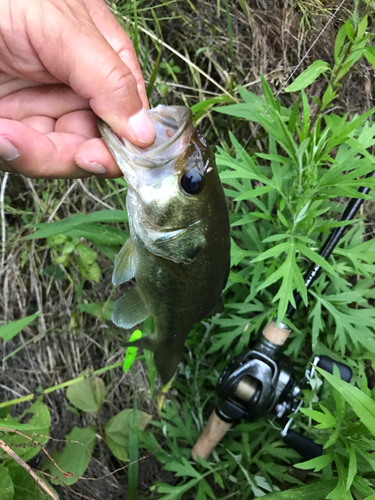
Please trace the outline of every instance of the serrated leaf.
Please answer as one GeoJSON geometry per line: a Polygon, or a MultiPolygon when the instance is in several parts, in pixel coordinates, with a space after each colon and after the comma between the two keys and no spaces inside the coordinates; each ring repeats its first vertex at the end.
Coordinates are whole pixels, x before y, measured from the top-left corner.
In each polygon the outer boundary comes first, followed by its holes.
{"type": "Polygon", "coordinates": [[[311,483],[305,486],[293,488],[282,492],[272,493],[262,497],[263,500],[321,500],[325,499],[327,494],[331,492],[337,482],[336,480],[325,480],[311,483]]]}
{"type": "Polygon", "coordinates": [[[320,456],[304,462],[296,464],[293,466],[299,469],[306,470],[312,469],[316,472],[321,470],[328,465],[334,460],[334,458],[333,454],[324,454],[320,456]]]}
{"type": "Polygon", "coordinates": [[[104,401],[105,395],[105,384],[101,378],[94,376],[89,376],[89,377],[68,387],[66,395],[69,400],[73,405],[82,410],[88,412],[92,412],[99,411],[104,401]]]}
{"type": "Polygon", "coordinates": [[[257,262],[273,257],[275,257],[290,249],[292,244],[293,243],[288,241],[288,242],[281,243],[263,252],[254,259],[253,258],[252,262],[257,262]]]}
{"type": "Polygon", "coordinates": [[[60,453],[54,450],[51,455],[53,459],[66,474],[61,473],[59,469],[49,460],[44,463],[42,469],[45,470],[49,469],[52,476],[58,478],[58,480],[51,479],[53,484],[60,484],[60,481],[67,485],[72,485],[79,479],[73,476],[82,476],[87,468],[95,445],[96,430],[91,427],[80,428],[76,427],[65,437],[66,442],[64,450],[60,453]],[[69,473],[75,475],[69,477],[69,473]]]}
{"type": "Polygon", "coordinates": [[[352,408],[361,421],[375,437],[375,401],[359,389],[345,382],[339,378],[319,368],[317,369],[321,374],[335,389],[339,391],[342,396],[352,408]]]}
{"type": "Polygon", "coordinates": [[[323,269],[331,274],[336,275],[336,274],[332,266],[320,255],[305,245],[298,243],[296,243],[296,249],[299,251],[309,259],[313,262],[321,266],[323,269]]]}

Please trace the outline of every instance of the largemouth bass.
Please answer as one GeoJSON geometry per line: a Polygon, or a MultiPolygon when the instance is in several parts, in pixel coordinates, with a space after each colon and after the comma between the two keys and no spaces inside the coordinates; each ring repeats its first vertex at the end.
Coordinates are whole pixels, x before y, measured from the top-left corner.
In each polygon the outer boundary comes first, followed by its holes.
{"type": "Polygon", "coordinates": [[[147,112],[157,131],[156,142],[150,147],[143,150],[132,145],[125,139],[119,139],[103,121],[99,125],[101,134],[121,170],[128,185],[127,204],[130,232],[130,237],[116,257],[112,284],[119,285],[135,277],[136,286],[125,293],[115,304],[111,321],[121,328],[130,329],[152,314],[155,325],[155,334],[130,343],[153,351],[156,367],[164,384],[171,379],[183,354],[185,340],[194,324],[222,305],[221,295],[229,274],[230,258],[229,218],[226,201],[213,156],[205,141],[192,125],[192,115],[190,109],[180,106],[159,106],[147,112]]]}

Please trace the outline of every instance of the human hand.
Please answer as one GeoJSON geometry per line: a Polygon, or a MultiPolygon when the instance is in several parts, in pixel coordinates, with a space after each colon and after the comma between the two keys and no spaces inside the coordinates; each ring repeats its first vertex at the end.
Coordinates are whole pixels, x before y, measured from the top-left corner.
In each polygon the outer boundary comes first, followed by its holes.
{"type": "Polygon", "coordinates": [[[21,173],[28,177],[51,178],[70,178],[85,177],[93,173],[106,177],[119,177],[121,173],[101,138],[97,126],[97,115],[109,124],[115,133],[125,137],[135,145],[141,147],[149,147],[155,140],[155,130],[145,111],[148,107],[146,92],[139,64],[131,41],[102,0],[14,0],[10,2],[0,1],[0,170],[21,173]]]}

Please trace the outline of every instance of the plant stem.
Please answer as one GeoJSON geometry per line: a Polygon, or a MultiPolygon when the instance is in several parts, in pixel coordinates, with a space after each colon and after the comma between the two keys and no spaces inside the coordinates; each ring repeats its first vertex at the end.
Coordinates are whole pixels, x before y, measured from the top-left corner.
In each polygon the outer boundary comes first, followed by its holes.
{"type": "Polygon", "coordinates": [[[82,381],[92,376],[99,375],[115,368],[122,367],[124,361],[121,361],[103,368],[97,370],[93,372],[89,375],[83,375],[46,389],[43,391],[36,393],[32,393],[26,396],[7,401],[0,403],[0,408],[8,407],[17,404],[32,400],[35,398],[45,394],[48,394],[56,391],[70,386],[82,381]]]}

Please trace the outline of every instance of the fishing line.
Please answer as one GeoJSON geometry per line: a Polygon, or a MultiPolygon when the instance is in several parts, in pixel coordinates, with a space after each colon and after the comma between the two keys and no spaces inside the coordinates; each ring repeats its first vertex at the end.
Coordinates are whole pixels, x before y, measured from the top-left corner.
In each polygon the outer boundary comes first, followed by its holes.
{"type": "MultiPolygon", "coordinates": [[[[292,72],[282,86],[275,96],[276,100],[283,91],[307,57],[320,38],[342,7],[346,0],[342,0],[338,7],[329,19],[316,38],[292,72]]],[[[257,132],[261,124],[258,122],[247,140],[244,145],[242,150],[244,151],[246,147],[250,141],[257,132]]],[[[270,106],[268,106],[263,114],[266,115],[270,106]]],[[[237,164],[238,157],[235,162],[237,164]]]]}

